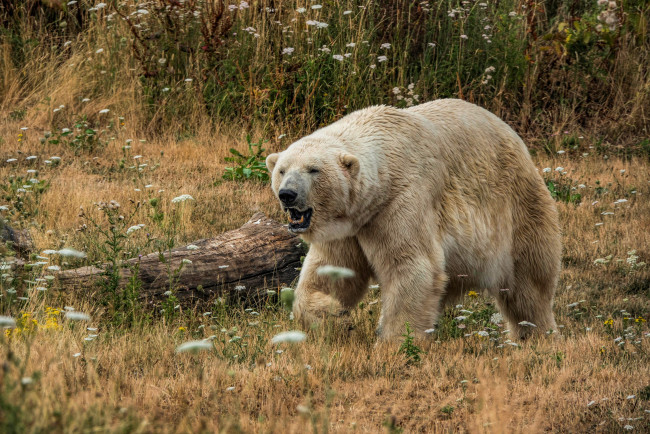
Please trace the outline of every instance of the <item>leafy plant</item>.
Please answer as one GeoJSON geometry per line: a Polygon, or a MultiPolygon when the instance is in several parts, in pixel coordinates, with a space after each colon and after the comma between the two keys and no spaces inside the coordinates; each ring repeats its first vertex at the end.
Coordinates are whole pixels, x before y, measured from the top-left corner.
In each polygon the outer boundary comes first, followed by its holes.
{"type": "Polygon", "coordinates": [[[12,206],[9,209],[9,215],[21,223],[25,222],[39,214],[39,206],[40,197],[50,188],[50,180],[37,179],[38,174],[34,173],[31,178],[11,175],[6,179],[6,183],[0,185],[0,199],[7,202],[12,206]]]}
{"type": "Polygon", "coordinates": [[[446,405],[440,409],[441,412],[449,416],[452,415],[453,411],[454,411],[454,407],[450,405],[446,405]]]}
{"type": "MultiPolygon", "coordinates": [[[[135,206],[132,212],[125,217],[120,210],[120,204],[114,200],[108,203],[102,202],[97,204],[98,210],[105,216],[108,227],[99,222],[91,215],[82,210],[80,216],[91,224],[92,232],[87,234],[89,243],[95,244],[103,259],[108,263],[104,272],[104,278],[101,282],[102,289],[105,297],[104,302],[108,307],[113,320],[117,325],[124,324],[131,324],[137,318],[136,314],[139,310],[139,291],[141,284],[138,275],[139,265],[126,265],[125,260],[138,255],[139,247],[129,245],[129,226],[139,209],[139,203],[135,206]],[[122,287],[121,276],[121,270],[128,266],[131,270],[131,277],[124,287],[122,287]]],[[[81,227],[84,232],[88,229],[86,224],[81,227]]]]}
{"type": "Polygon", "coordinates": [[[412,364],[420,363],[421,359],[420,354],[425,352],[415,344],[414,341],[413,331],[410,326],[408,322],[405,323],[406,331],[404,335],[403,333],[404,340],[400,346],[399,353],[405,354],[407,358],[407,363],[412,364]]]}
{"type": "Polygon", "coordinates": [[[254,180],[264,182],[269,182],[269,173],[265,163],[266,157],[262,154],[266,151],[262,146],[264,142],[261,138],[258,143],[252,143],[250,135],[246,137],[248,147],[249,155],[245,156],[234,148],[230,148],[230,153],[234,156],[225,158],[226,162],[235,164],[233,167],[226,167],[223,179],[235,181],[254,180]]]}
{"type": "Polygon", "coordinates": [[[567,178],[560,178],[559,180],[555,180],[547,179],[546,182],[547,187],[552,196],[555,200],[560,201],[567,203],[578,204],[582,201],[582,194],[575,192],[575,188],[569,180],[567,183],[567,178]]]}
{"type": "Polygon", "coordinates": [[[87,120],[85,115],[77,118],[72,129],[67,128],[63,128],[54,132],[45,132],[44,136],[40,140],[43,144],[47,143],[56,145],[60,144],[64,144],[74,149],[75,154],[82,152],[91,152],[96,149],[105,147],[108,143],[109,139],[104,137],[108,132],[112,131],[113,127],[112,123],[109,124],[107,129],[100,130],[93,128],[87,120]]]}

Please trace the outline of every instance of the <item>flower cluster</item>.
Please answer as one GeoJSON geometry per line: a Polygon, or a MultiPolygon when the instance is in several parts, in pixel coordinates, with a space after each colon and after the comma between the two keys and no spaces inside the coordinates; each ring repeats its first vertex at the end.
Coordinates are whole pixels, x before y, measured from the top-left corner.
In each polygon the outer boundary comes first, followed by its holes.
{"type": "Polygon", "coordinates": [[[604,0],[598,0],[598,5],[604,8],[598,16],[598,20],[601,23],[597,25],[596,30],[600,32],[604,31],[603,24],[611,31],[614,31],[620,23],[620,20],[617,11],[618,7],[617,6],[616,1],[604,0]]]}
{"type": "Polygon", "coordinates": [[[19,318],[13,322],[10,328],[5,328],[5,336],[12,338],[24,335],[29,335],[33,334],[39,330],[61,330],[62,327],[59,321],[59,318],[61,314],[61,309],[50,307],[45,307],[45,316],[42,322],[40,323],[33,312],[21,312],[19,318]]]}

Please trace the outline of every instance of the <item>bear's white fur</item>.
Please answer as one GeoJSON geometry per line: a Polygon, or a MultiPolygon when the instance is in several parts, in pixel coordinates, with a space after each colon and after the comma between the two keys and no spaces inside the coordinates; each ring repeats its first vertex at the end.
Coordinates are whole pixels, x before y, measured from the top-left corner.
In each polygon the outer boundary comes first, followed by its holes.
{"type": "Polygon", "coordinates": [[[469,289],[484,289],[495,296],[500,311],[508,321],[512,333],[524,339],[535,328],[518,324],[523,321],[532,322],[540,330],[557,329],[551,308],[562,255],[556,207],[522,140],[507,124],[488,111],[462,100],[444,99],[406,109],[378,106],[360,110],[294,143],[285,151],[267,157],[274,193],[285,201],[282,206],[291,212],[290,228],[312,244],[303,265],[296,292],[293,315],[307,323],[318,321],[326,314],[340,315],[355,306],[366,292],[371,278],[380,282],[382,306],[378,333],[383,339],[403,335],[406,321],[420,334],[434,326],[444,305],[455,301],[469,289]],[[334,281],[315,272],[323,265],[343,266],[355,271],[356,277],[334,281]]]}

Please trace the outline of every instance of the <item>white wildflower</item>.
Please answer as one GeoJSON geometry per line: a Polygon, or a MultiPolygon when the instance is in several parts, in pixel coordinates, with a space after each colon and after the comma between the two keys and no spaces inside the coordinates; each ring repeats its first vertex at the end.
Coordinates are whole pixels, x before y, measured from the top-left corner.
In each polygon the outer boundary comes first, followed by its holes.
{"type": "Polygon", "coordinates": [[[501,313],[497,312],[493,314],[492,314],[490,318],[490,322],[494,324],[499,324],[503,323],[503,317],[501,313]]]}
{"type": "Polygon", "coordinates": [[[57,251],[55,252],[58,254],[65,257],[85,258],[87,256],[86,253],[70,248],[64,248],[57,251]]]}
{"type": "Polygon", "coordinates": [[[383,55],[377,57],[377,61],[381,63],[382,62],[384,62],[388,60],[387,56],[383,55]]]}
{"type": "Polygon", "coordinates": [[[105,114],[109,112],[111,110],[107,109],[103,109],[99,111],[99,114],[105,114]]]}
{"type": "Polygon", "coordinates": [[[175,203],[184,202],[188,200],[194,200],[194,199],[191,195],[187,194],[183,194],[183,195],[176,197],[171,200],[172,203],[175,203]]]}
{"type": "Polygon", "coordinates": [[[76,311],[68,311],[65,316],[68,320],[77,321],[90,321],[91,319],[89,315],[85,313],[76,311]]]}
{"type": "Polygon", "coordinates": [[[522,321],[518,323],[519,325],[527,327],[537,327],[536,325],[528,321],[522,321]]]}
{"type": "Polygon", "coordinates": [[[202,340],[196,340],[192,341],[188,341],[176,347],[175,352],[178,353],[188,352],[197,353],[201,351],[210,350],[214,348],[213,344],[211,342],[202,340]]]}
{"type": "Polygon", "coordinates": [[[355,271],[347,268],[329,265],[325,265],[317,268],[317,274],[320,276],[326,276],[334,280],[345,278],[351,278],[355,276],[355,271]]]}
{"type": "Polygon", "coordinates": [[[10,316],[0,315],[0,328],[12,328],[16,327],[16,323],[14,318],[10,316]]]}
{"type": "Polygon", "coordinates": [[[127,234],[128,235],[129,235],[134,232],[141,229],[141,226],[136,225],[128,228],[126,232],[127,234]]]}
{"type": "Polygon", "coordinates": [[[286,331],[288,332],[283,332],[276,335],[271,339],[272,344],[285,343],[296,343],[303,342],[306,338],[306,334],[301,331],[286,331]]]}

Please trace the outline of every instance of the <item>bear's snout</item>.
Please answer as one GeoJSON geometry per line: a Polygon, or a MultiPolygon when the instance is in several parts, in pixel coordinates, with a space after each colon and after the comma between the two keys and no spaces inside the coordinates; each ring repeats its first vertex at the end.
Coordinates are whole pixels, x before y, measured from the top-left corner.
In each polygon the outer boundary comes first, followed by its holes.
{"type": "Polygon", "coordinates": [[[284,188],[286,189],[281,189],[278,194],[278,196],[281,202],[287,207],[293,205],[296,199],[297,195],[298,195],[296,191],[289,189],[284,188]]]}

